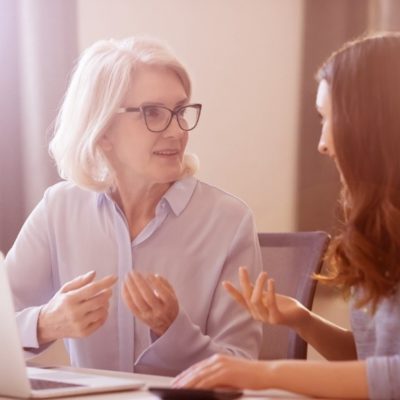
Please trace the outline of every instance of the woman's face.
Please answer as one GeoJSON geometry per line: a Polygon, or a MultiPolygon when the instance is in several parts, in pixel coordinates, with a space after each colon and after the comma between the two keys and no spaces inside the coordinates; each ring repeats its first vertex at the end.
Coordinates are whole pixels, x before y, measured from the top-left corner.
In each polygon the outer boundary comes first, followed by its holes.
{"type": "Polygon", "coordinates": [[[326,80],[321,80],[318,89],[316,99],[316,108],[318,112],[321,117],[321,134],[320,139],[318,145],[318,151],[322,154],[329,156],[335,160],[335,151],[333,142],[332,125],[332,112],[331,97],[329,85],[326,80]]]}
{"type": "MultiPolygon", "coordinates": [[[[116,115],[114,120],[108,132],[101,140],[101,145],[114,171],[119,182],[129,182],[133,180],[139,184],[150,185],[160,183],[165,184],[177,180],[181,175],[183,167],[182,163],[184,153],[188,139],[188,133],[180,128],[175,116],[165,131],[158,133],[148,131],[142,112],[128,112],[116,115]]],[[[147,105],[161,105],[173,110],[178,107],[187,104],[188,99],[182,83],[174,72],[166,68],[149,66],[139,66],[135,71],[126,96],[121,107],[139,107],[147,105]]]]}
{"type": "Polygon", "coordinates": [[[326,80],[322,80],[319,84],[316,100],[316,107],[318,112],[321,117],[321,134],[320,139],[318,145],[318,150],[321,154],[329,156],[334,161],[340,176],[340,180],[343,185],[345,185],[345,180],[338,162],[335,151],[333,138],[332,123],[332,105],[330,89],[329,85],[326,80]]]}

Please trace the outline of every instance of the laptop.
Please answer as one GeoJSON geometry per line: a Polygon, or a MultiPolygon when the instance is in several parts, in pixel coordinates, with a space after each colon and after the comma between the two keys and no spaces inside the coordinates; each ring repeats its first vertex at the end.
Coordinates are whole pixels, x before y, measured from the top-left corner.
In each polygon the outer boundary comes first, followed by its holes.
{"type": "Polygon", "coordinates": [[[71,370],[59,368],[27,367],[25,363],[23,350],[19,337],[11,291],[8,281],[6,269],[0,258],[0,321],[1,325],[0,332],[0,396],[6,396],[24,398],[48,398],[100,392],[106,392],[138,389],[143,386],[143,382],[134,379],[110,376],[97,374],[92,371],[75,372],[71,370]]]}

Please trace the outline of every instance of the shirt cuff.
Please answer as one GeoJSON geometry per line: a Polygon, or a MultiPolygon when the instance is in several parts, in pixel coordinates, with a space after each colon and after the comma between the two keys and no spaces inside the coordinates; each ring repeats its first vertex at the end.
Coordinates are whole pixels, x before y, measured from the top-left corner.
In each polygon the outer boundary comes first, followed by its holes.
{"type": "Polygon", "coordinates": [[[381,356],[379,357],[371,357],[366,360],[367,369],[368,389],[370,399],[378,399],[383,400],[388,399],[399,398],[400,392],[400,385],[398,382],[398,376],[400,368],[400,356],[381,356]]]}
{"type": "Polygon", "coordinates": [[[199,361],[199,356],[204,358],[208,354],[204,354],[211,341],[210,337],[203,335],[199,327],[193,324],[190,319],[181,308],[175,320],[163,335],[159,337],[150,333],[152,340],[156,339],[138,358],[135,363],[135,372],[146,373],[151,370],[151,373],[173,376],[180,372],[189,366],[194,362],[199,361]],[[178,346],[181,348],[192,349],[188,352],[177,351],[178,346]],[[156,366],[156,372],[153,371],[156,366]]]}
{"type": "Polygon", "coordinates": [[[40,346],[38,342],[37,331],[37,327],[39,314],[41,310],[42,306],[34,307],[27,308],[17,313],[16,319],[22,345],[24,349],[35,353],[36,351],[39,352],[39,348],[40,346]]]}

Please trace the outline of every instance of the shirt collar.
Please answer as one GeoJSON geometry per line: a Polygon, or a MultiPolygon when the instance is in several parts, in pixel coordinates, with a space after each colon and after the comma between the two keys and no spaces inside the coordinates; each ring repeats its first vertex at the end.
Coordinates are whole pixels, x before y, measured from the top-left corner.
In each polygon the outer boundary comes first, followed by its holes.
{"type": "Polygon", "coordinates": [[[194,191],[197,184],[197,179],[192,176],[190,176],[175,182],[164,195],[163,197],[168,203],[171,209],[174,213],[177,216],[181,214],[188,204],[192,196],[194,191]]]}
{"type": "MultiPolygon", "coordinates": [[[[163,196],[159,203],[166,201],[176,216],[180,215],[183,211],[189,202],[192,196],[194,191],[197,184],[197,180],[194,176],[190,176],[177,181],[173,184],[163,196]]],[[[98,208],[107,199],[113,203],[114,202],[108,192],[102,192],[98,194],[97,202],[98,208]]]]}

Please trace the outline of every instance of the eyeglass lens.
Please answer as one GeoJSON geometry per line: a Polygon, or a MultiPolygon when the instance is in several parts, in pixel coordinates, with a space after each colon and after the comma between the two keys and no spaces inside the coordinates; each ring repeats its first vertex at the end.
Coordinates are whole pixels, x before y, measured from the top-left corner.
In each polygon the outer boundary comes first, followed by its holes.
{"type": "Polygon", "coordinates": [[[152,131],[159,132],[165,130],[169,125],[174,114],[176,115],[180,128],[184,130],[189,130],[193,129],[196,125],[198,121],[200,111],[198,107],[189,105],[189,106],[182,107],[174,112],[164,107],[160,106],[147,106],[143,107],[144,116],[148,129],[152,131]]]}

